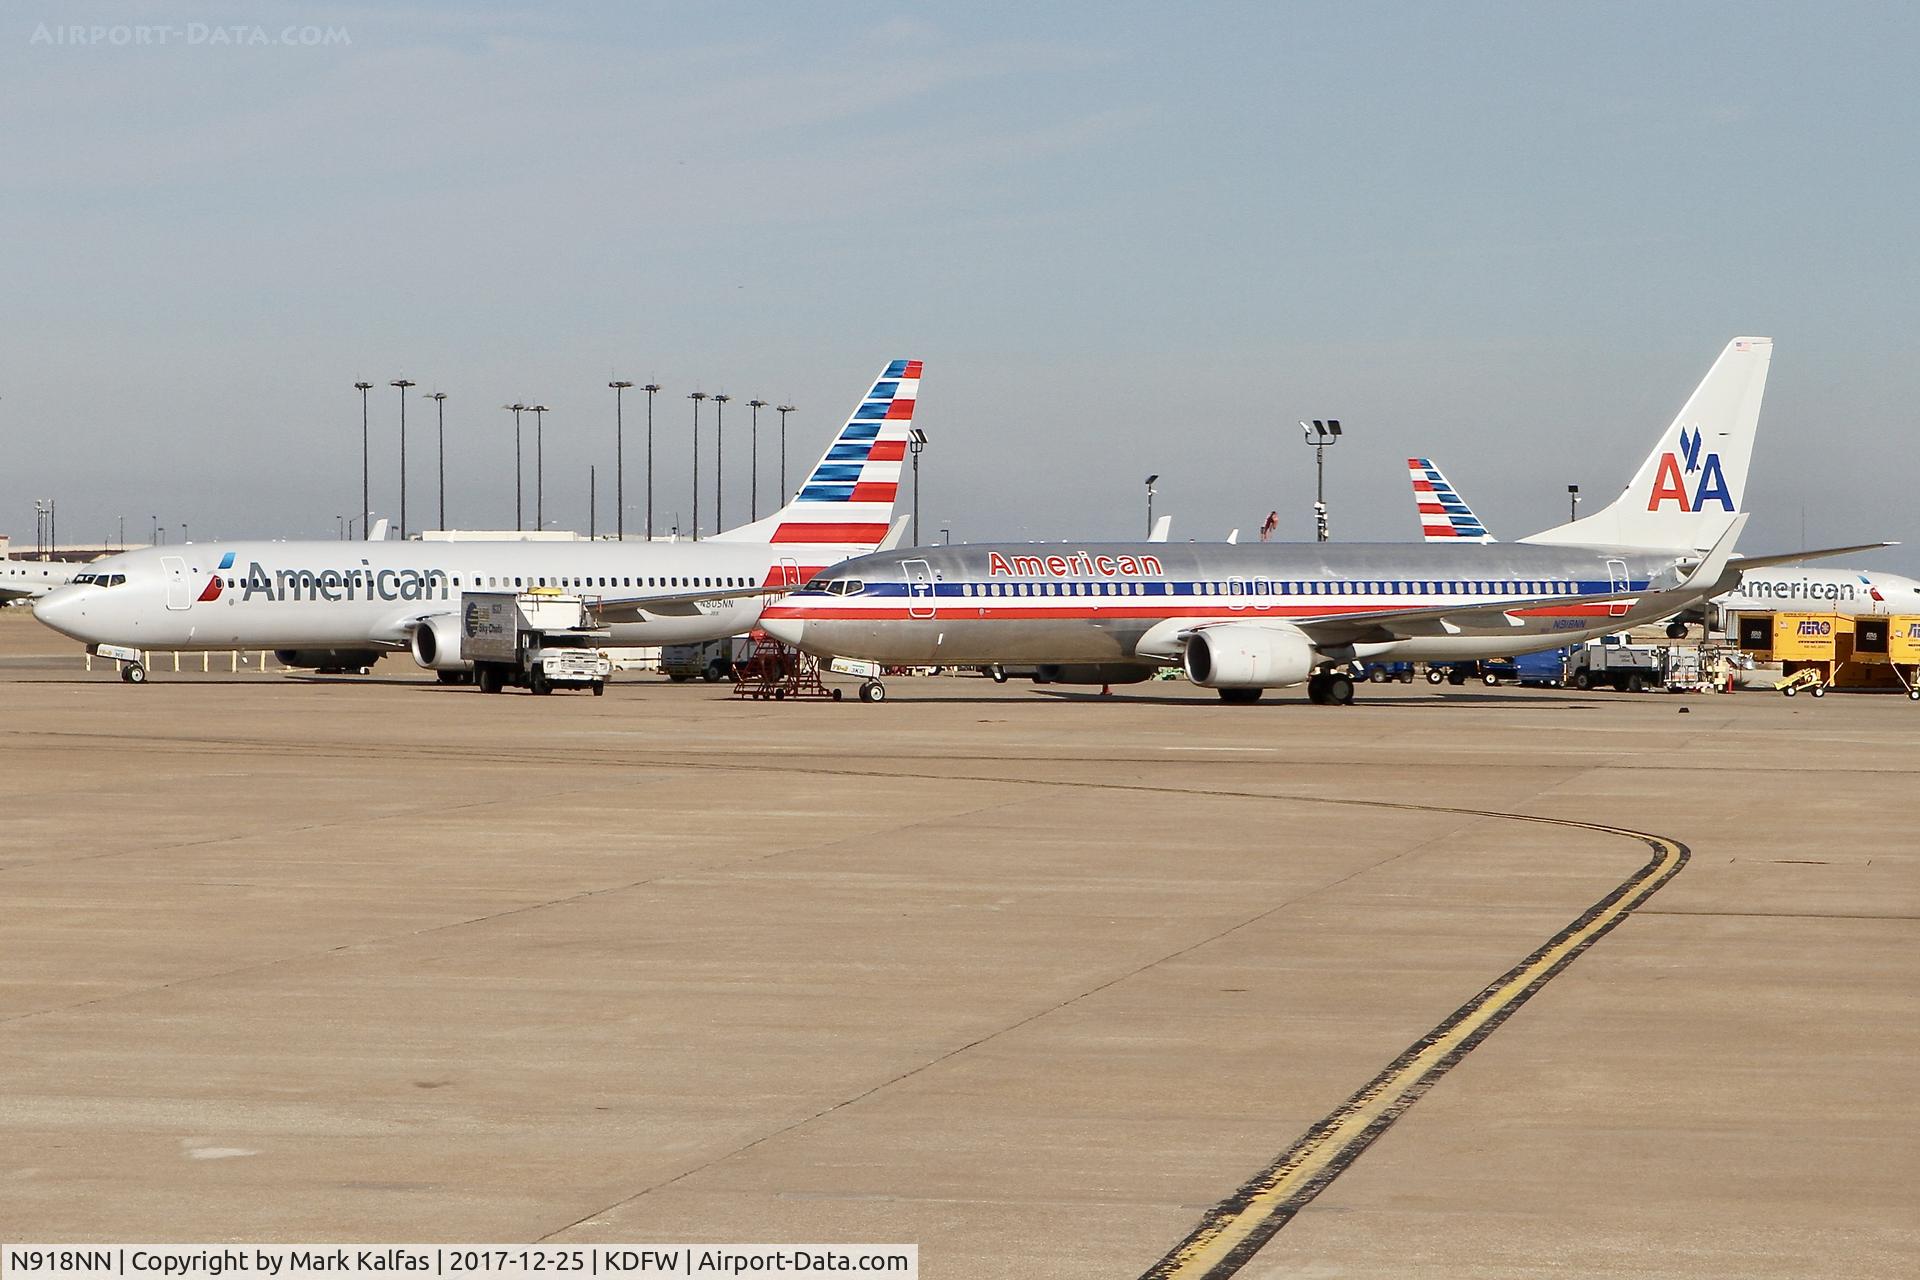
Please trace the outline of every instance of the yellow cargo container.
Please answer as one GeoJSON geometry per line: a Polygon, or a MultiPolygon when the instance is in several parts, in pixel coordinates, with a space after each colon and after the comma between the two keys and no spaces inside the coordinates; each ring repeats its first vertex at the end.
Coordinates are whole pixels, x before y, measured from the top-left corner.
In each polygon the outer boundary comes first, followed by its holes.
{"type": "Polygon", "coordinates": [[[1771,657],[1782,662],[1844,662],[1851,656],[1853,635],[1851,620],[1840,615],[1780,613],[1773,616],[1771,657]]]}

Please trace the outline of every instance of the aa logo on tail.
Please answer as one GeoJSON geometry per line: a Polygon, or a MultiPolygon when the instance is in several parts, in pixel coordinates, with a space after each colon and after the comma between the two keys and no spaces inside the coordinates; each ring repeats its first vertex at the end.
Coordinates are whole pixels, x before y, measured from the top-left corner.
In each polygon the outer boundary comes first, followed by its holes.
{"type": "Polygon", "coordinates": [[[1678,502],[1681,512],[1699,512],[1709,501],[1717,501],[1727,513],[1736,510],[1717,453],[1706,453],[1703,460],[1703,437],[1698,427],[1684,428],[1680,435],[1680,456],[1670,451],[1661,455],[1647,510],[1659,511],[1667,500],[1678,502]],[[1686,478],[1697,476],[1690,486],[1686,478]]]}

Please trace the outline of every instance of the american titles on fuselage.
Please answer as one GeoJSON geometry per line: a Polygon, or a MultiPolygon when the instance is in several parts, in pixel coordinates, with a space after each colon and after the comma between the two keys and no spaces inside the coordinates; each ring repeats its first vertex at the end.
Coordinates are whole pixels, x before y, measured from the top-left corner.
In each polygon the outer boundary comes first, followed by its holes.
{"type": "Polygon", "coordinates": [[[1003,554],[997,551],[989,553],[987,566],[988,576],[1067,577],[1090,576],[1161,576],[1164,571],[1159,559],[1152,555],[1071,553],[1064,555],[1003,554]]]}

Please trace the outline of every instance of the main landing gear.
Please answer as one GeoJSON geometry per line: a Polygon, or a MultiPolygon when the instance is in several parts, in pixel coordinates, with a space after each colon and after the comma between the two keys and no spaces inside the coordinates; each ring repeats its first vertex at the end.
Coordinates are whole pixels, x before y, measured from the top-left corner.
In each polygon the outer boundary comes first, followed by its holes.
{"type": "Polygon", "coordinates": [[[1344,671],[1318,672],[1308,680],[1308,695],[1311,702],[1318,705],[1351,705],[1355,699],[1355,688],[1353,680],[1344,671]]]}

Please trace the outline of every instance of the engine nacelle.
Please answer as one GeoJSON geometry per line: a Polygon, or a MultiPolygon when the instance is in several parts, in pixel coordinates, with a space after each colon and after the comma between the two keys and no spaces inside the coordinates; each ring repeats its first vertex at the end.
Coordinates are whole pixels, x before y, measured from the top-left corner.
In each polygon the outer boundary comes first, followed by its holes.
{"type": "Polygon", "coordinates": [[[460,621],[456,615],[438,615],[424,620],[410,632],[410,648],[413,658],[420,667],[435,671],[467,671],[472,669],[472,662],[460,659],[461,644],[460,621]]]}
{"type": "Polygon", "coordinates": [[[370,650],[321,649],[282,649],[274,651],[274,658],[284,667],[316,670],[322,673],[336,673],[357,672],[364,668],[369,668],[381,658],[381,652],[370,650]]]}
{"type": "Polygon", "coordinates": [[[1207,688],[1258,688],[1290,686],[1307,681],[1320,660],[1311,642],[1298,630],[1245,624],[1230,624],[1198,630],[1186,643],[1182,659],[1186,675],[1194,684],[1207,688]]]}
{"type": "Polygon", "coordinates": [[[1077,663],[1073,664],[1041,664],[1035,668],[1034,682],[1085,685],[1129,684],[1148,680],[1157,668],[1133,663],[1077,663]]]}

